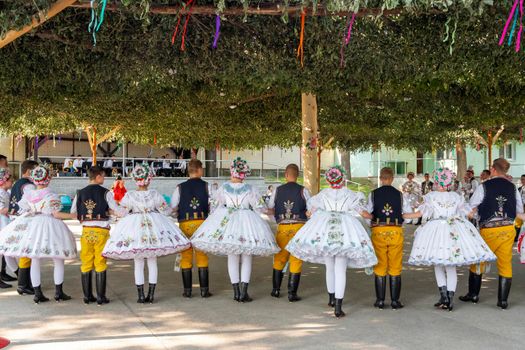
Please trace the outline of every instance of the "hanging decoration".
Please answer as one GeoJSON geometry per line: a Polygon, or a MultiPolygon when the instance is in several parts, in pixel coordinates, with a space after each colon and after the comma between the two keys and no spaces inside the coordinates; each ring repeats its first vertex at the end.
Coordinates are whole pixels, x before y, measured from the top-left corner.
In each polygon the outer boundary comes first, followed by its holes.
{"type": "Polygon", "coordinates": [[[215,33],[213,43],[212,45],[212,49],[216,49],[217,47],[218,42],[220,34],[221,21],[220,16],[219,14],[216,15],[215,28],[216,26],[215,33]]]}
{"type": "Polygon", "coordinates": [[[346,33],[343,37],[343,41],[340,52],[340,68],[344,68],[344,51],[345,49],[348,45],[350,41],[351,37],[352,30],[355,20],[356,17],[356,13],[353,13],[351,19],[349,20],[347,28],[346,33]]]}
{"type": "Polygon", "coordinates": [[[520,131],[519,142],[521,145],[523,142],[523,127],[520,127],[520,131]]]}
{"type": "Polygon", "coordinates": [[[515,48],[516,52],[520,51],[521,43],[521,37],[523,29],[523,24],[524,0],[515,0],[505,24],[504,28],[499,41],[499,45],[501,46],[505,43],[505,38],[509,29],[510,23],[513,22],[512,26],[510,30],[509,37],[507,42],[508,46],[511,46],[514,35],[518,23],[519,21],[519,27],[516,39],[515,48]],[[518,10],[518,4],[519,6],[519,13],[518,10]]]}
{"type": "Polygon", "coordinates": [[[299,45],[297,51],[297,58],[299,58],[300,59],[301,67],[304,67],[304,33],[305,27],[306,9],[303,9],[301,13],[301,21],[300,40],[299,45]]]}
{"type": "Polygon", "coordinates": [[[191,16],[191,13],[193,8],[194,0],[188,0],[185,4],[183,8],[179,11],[177,23],[173,34],[171,40],[172,45],[174,45],[178,34],[181,22],[182,17],[182,13],[185,12],[189,5],[189,9],[187,12],[186,18],[183,27],[181,43],[180,51],[185,51],[185,45],[187,29],[188,23],[191,16]]]}
{"type": "Polygon", "coordinates": [[[23,138],[23,136],[21,135],[17,135],[16,138],[16,147],[17,149],[19,145],[23,138]]]}
{"type": "Polygon", "coordinates": [[[450,32],[450,23],[452,19],[451,17],[448,17],[446,22],[445,25],[445,37],[443,40],[444,43],[448,42],[449,44],[449,54],[452,55],[454,48],[456,36],[457,26],[459,17],[457,12],[456,15],[454,25],[452,32],[450,32]]]}
{"type": "Polygon", "coordinates": [[[88,26],[88,32],[92,34],[93,40],[93,46],[96,46],[97,41],[96,40],[96,34],[100,29],[101,26],[104,21],[105,16],[105,12],[107,4],[107,0],[90,0],[91,14],[91,20],[88,26]],[[97,14],[97,8],[100,8],[100,10],[97,14]]]}
{"type": "Polygon", "coordinates": [[[56,143],[55,134],[53,134],[53,148],[56,148],[56,143]]]}
{"type": "Polygon", "coordinates": [[[154,134],[153,145],[157,145],[157,134],[156,133],[154,134]]]}

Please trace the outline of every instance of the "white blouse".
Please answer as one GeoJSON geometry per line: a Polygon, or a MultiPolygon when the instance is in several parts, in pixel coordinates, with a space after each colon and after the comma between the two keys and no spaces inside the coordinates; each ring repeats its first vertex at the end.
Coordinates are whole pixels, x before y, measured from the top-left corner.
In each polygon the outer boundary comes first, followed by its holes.
{"type": "Polygon", "coordinates": [[[465,217],[470,213],[471,207],[466,202],[464,197],[456,192],[445,192],[433,191],[424,196],[424,202],[417,209],[422,213],[423,217],[430,219],[448,219],[456,217],[465,217]]]}
{"type": "Polygon", "coordinates": [[[44,214],[51,215],[56,212],[58,212],[62,209],[62,205],[59,196],[51,191],[48,187],[43,189],[29,190],[25,191],[21,199],[18,204],[20,209],[19,212],[22,214],[26,213],[37,214],[44,214]]]}
{"type": "Polygon", "coordinates": [[[159,212],[165,215],[169,215],[171,211],[164,198],[158,191],[154,190],[147,190],[145,191],[131,191],[127,192],[120,202],[120,206],[124,208],[126,212],[137,213],[159,212]]]}
{"type": "Polygon", "coordinates": [[[308,200],[307,205],[309,211],[313,212],[317,210],[322,210],[336,212],[350,212],[359,213],[365,210],[365,197],[363,193],[359,192],[355,192],[346,188],[337,189],[327,188],[322,191],[308,200]]]}
{"type": "Polygon", "coordinates": [[[212,198],[212,203],[214,208],[227,207],[227,208],[244,209],[261,210],[265,207],[264,202],[261,196],[251,185],[244,183],[239,183],[225,182],[215,193],[212,198]]]}

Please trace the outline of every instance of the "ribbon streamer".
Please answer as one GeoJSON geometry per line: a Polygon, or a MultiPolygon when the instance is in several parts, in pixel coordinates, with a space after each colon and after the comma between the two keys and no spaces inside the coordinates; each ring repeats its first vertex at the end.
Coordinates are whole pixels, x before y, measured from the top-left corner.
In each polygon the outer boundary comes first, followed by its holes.
{"type": "Polygon", "coordinates": [[[215,49],[217,48],[217,44],[220,36],[220,30],[221,24],[220,15],[217,14],[216,16],[215,27],[216,27],[212,48],[215,49]]]}
{"type": "Polygon", "coordinates": [[[88,26],[88,32],[92,34],[93,40],[93,46],[96,46],[97,41],[96,40],[96,34],[100,29],[101,26],[104,21],[105,17],[105,12],[107,5],[107,0],[90,0],[91,14],[91,20],[88,26]],[[95,2],[99,1],[101,3],[96,7],[100,6],[100,12],[97,14],[95,2]]]}
{"type": "Polygon", "coordinates": [[[520,23],[516,41],[516,46],[515,51],[518,52],[520,51],[521,41],[521,37],[523,29],[523,8],[524,0],[520,0],[520,14],[519,23],[520,23]]]}
{"type": "Polygon", "coordinates": [[[352,29],[355,21],[356,15],[356,13],[353,13],[351,18],[348,23],[347,27],[347,31],[346,35],[343,35],[343,41],[340,52],[340,68],[344,68],[344,50],[348,45],[350,41],[351,37],[352,29]]]}
{"type": "Polygon", "coordinates": [[[303,9],[301,13],[301,23],[300,42],[297,51],[297,57],[300,58],[301,67],[304,67],[304,33],[305,25],[306,9],[303,9]]]}
{"type": "MultiPolygon", "coordinates": [[[[504,28],[502,33],[498,44],[501,46],[504,42],[505,38],[511,22],[515,15],[518,4],[520,4],[520,0],[515,0],[505,24],[504,28]]],[[[522,39],[521,38],[520,32],[518,35],[518,40],[522,39]]],[[[524,2],[521,0],[521,4],[524,2]]]]}
{"type": "Polygon", "coordinates": [[[515,31],[516,25],[518,21],[518,11],[516,11],[514,17],[513,24],[510,33],[508,41],[508,46],[511,46],[512,41],[515,31]]]}
{"type": "Polygon", "coordinates": [[[171,40],[172,46],[173,44],[174,46],[177,35],[179,32],[182,16],[182,12],[185,11],[188,6],[190,6],[188,13],[186,16],[185,22],[183,26],[182,38],[181,43],[181,51],[185,51],[185,39],[187,31],[187,26],[190,18],[194,0],[188,0],[185,4],[183,9],[180,10],[178,16],[178,20],[173,34],[171,40]]]}

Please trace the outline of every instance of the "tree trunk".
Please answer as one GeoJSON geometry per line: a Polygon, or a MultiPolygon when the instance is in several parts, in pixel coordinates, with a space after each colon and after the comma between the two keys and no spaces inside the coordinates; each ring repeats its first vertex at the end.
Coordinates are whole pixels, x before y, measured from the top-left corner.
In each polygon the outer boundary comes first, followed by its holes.
{"type": "Polygon", "coordinates": [[[487,139],[487,145],[488,163],[488,167],[489,169],[492,165],[492,160],[493,156],[492,153],[493,139],[492,132],[489,131],[487,139]]]}
{"type": "Polygon", "coordinates": [[[465,147],[463,143],[458,139],[457,141],[456,139],[456,146],[457,176],[458,180],[461,181],[464,177],[466,173],[467,169],[467,160],[465,147]]]}
{"type": "Polygon", "coordinates": [[[350,152],[346,150],[342,150],[344,151],[341,151],[341,164],[344,170],[346,171],[348,181],[349,179],[350,181],[352,177],[351,174],[351,167],[350,156],[350,152]]]}
{"type": "Polygon", "coordinates": [[[208,177],[216,177],[217,175],[217,153],[215,149],[211,149],[209,150],[205,150],[205,157],[206,163],[205,176],[208,177]]]}
{"type": "Polygon", "coordinates": [[[313,139],[317,145],[318,128],[317,121],[317,109],[316,96],[308,93],[302,93],[302,140],[304,152],[303,163],[303,172],[304,186],[313,194],[317,194],[319,190],[319,182],[318,171],[319,167],[317,153],[317,147],[313,148],[307,147],[313,139]]]}

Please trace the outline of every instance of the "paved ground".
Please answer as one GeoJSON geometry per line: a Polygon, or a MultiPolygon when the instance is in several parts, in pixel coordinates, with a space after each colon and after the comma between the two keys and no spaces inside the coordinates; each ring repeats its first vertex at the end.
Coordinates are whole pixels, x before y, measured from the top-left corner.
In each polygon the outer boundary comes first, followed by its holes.
{"type": "MultiPolygon", "coordinates": [[[[194,298],[186,299],[181,296],[182,289],[180,275],[173,271],[174,257],[161,258],[157,302],[152,305],[137,305],[131,262],[112,262],[109,273],[109,296],[113,302],[106,306],[84,305],[82,301],[78,261],[71,261],[66,266],[65,290],[75,299],[62,303],[50,302],[35,306],[29,296],[19,297],[14,290],[0,291],[0,335],[12,340],[11,349],[245,349],[249,347],[253,349],[425,349],[524,349],[521,345],[525,307],[525,266],[520,266],[515,255],[515,277],[511,294],[511,308],[505,311],[496,308],[497,276],[494,272],[488,274],[483,286],[481,303],[477,305],[458,303],[454,312],[434,310],[432,305],[438,298],[432,269],[407,267],[404,271],[402,299],[407,307],[397,311],[387,309],[380,311],[373,308],[374,294],[373,280],[362,271],[348,270],[348,281],[344,308],[348,317],[337,320],[327,305],[323,266],[306,264],[300,291],[303,301],[291,304],[285,298],[275,299],[269,296],[271,285],[271,258],[255,258],[250,291],[254,301],[248,304],[242,304],[232,301],[225,258],[211,258],[211,288],[215,295],[209,299],[194,298]]],[[[52,266],[47,264],[43,271],[43,286],[48,298],[53,296],[52,266]]],[[[459,292],[465,292],[468,270],[460,269],[459,292]]],[[[407,252],[410,248],[411,234],[407,234],[407,252]]],[[[194,273],[195,288],[198,279],[194,273]]]]}

